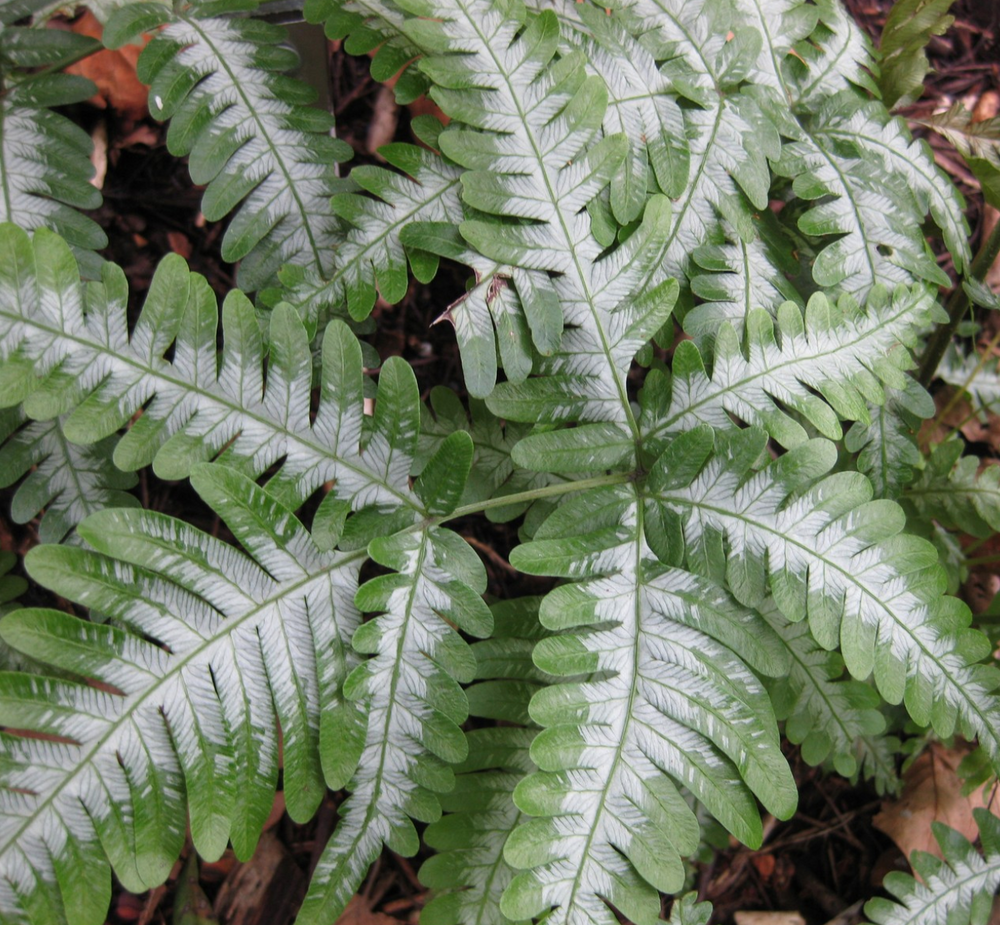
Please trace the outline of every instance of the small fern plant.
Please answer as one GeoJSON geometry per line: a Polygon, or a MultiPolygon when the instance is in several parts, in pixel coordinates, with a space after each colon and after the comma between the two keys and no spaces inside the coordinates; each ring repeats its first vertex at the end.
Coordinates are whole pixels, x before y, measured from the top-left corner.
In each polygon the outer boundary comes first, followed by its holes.
{"type": "MultiPolygon", "coordinates": [[[[886,705],[901,704],[925,734],[977,740],[983,769],[1000,770],[1000,680],[987,637],[952,595],[965,561],[955,528],[985,537],[1000,526],[999,482],[951,440],[925,460],[914,430],[935,408],[913,369],[943,311],[937,293],[949,283],[925,237],[938,232],[958,274],[973,279],[963,201],[921,141],[881,103],[877,54],[836,0],[624,0],[606,5],[501,0],[307,0],[304,14],[352,53],[374,52],[371,71],[405,103],[427,92],[449,121],[415,118],[416,143],[383,147],[384,166],[359,166],[300,80],[282,30],[257,17],[254,0],[121,4],[104,29],[109,48],[151,33],[137,69],[173,155],[186,156],[208,220],[228,219],[222,256],[239,264],[238,287],[222,299],[176,255],[164,257],[137,312],[123,270],[101,258],[104,234],[83,212],[101,199],[88,180],[88,137],[54,107],[88,97],[91,87],[61,69],[93,46],[45,26],[42,0],[0,4],[0,218],[0,481],[13,486],[13,519],[42,519],[24,570],[74,610],[15,606],[24,583],[2,577],[4,671],[0,685],[0,922],[99,925],[107,910],[113,877],[136,893],[163,883],[189,838],[201,858],[251,857],[279,785],[292,820],[309,821],[329,790],[346,792],[298,917],[303,925],[334,922],[384,847],[408,856],[430,849],[419,876],[433,891],[423,925],[604,925],[661,922],[664,895],[683,890],[707,813],[750,847],[762,842],[761,809],[787,820],[798,801],[781,734],[812,764],[894,791],[899,744],[886,705]],[[442,260],[468,269],[447,310],[462,355],[465,395],[438,386],[422,397],[411,366],[368,345],[372,309],[433,278],[442,260]],[[520,522],[512,568],[550,581],[545,595],[486,599],[487,571],[461,533],[471,519],[520,522]],[[143,466],[159,479],[186,480],[229,529],[226,539],[140,505],[130,490],[143,466]]],[[[996,890],[997,821],[979,817],[987,858],[944,834],[945,864],[918,863],[925,882],[890,886],[906,906],[872,905],[874,922],[923,921],[943,890],[967,911],[980,889],[996,890]]],[[[670,920],[705,922],[707,912],[685,899],[670,920]]]]}

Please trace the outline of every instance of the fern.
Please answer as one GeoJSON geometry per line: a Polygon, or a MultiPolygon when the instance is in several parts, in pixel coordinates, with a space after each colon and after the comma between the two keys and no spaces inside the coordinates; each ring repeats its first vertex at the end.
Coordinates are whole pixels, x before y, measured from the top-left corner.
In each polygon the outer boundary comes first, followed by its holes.
{"type": "Polygon", "coordinates": [[[895,792],[899,786],[893,754],[899,743],[894,737],[883,735],[886,726],[885,717],[879,712],[880,698],[868,684],[852,680],[842,680],[843,659],[817,645],[805,622],[790,622],[774,607],[762,607],[762,613],[787,647],[792,662],[786,677],[767,683],[777,718],[785,722],[784,731],[791,742],[801,745],[803,759],[814,765],[829,761],[838,772],[848,777],[862,776],[873,779],[879,792],[895,792]]]}
{"type": "Polygon", "coordinates": [[[15,674],[4,676],[2,704],[5,725],[48,733],[49,739],[20,739],[5,732],[5,787],[19,798],[5,801],[2,858],[7,875],[0,903],[7,918],[29,915],[60,922],[71,909],[77,922],[101,922],[111,890],[105,853],[121,883],[137,892],[165,880],[183,844],[188,809],[193,840],[204,857],[219,857],[229,840],[240,857],[250,856],[271,804],[278,770],[275,711],[284,731],[285,792],[291,814],[308,819],[324,793],[319,753],[332,730],[322,731],[319,703],[334,704],[353,658],[347,649],[319,642],[352,632],[359,619],[352,601],[361,555],[318,552],[293,516],[244,477],[220,468],[205,472],[200,484],[249,551],[245,554],[177,521],[147,512],[109,511],[94,515],[78,529],[98,552],[52,546],[33,552],[28,569],[64,594],[114,617],[114,625],[87,624],[57,611],[19,609],[4,621],[4,639],[24,652],[76,675],[101,681],[105,688],[15,674]],[[256,515],[265,511],[273,515],[263,524],[256,515]]]}
{"type": "Polygon", "coordinates": [[[661,569],[644,545],[641,509],[633,490],[612,487],[561,507],[511,560],[526,572],[575,577],[585,573],[596,577],[555,590],[543,601],[539,617],[547,628],[568,631],[545,640],[534,650],[538,666],[556,675],[592,675],[594,680],[553,686],[535,694],[530,714],[547,729],[534,740],[531,755],[542,771],[523,780],[514,795],[519,806],[539,819],[512,832],[504,853],[511,864],[532,869],[514,880],[501,907],[510,919],[527,919],[555,906],[553,921],[614,922],[608,902],[636,922],[656,918],[660,901],[653,887],[673,892],[685,882],[680,857],[697,848],[698,823],[665,772],[688,787],[735,835],[752,844],[760,841],[760,822],[751,791],[779,816],[788,816],[794,808],[794,786],[780,750],[771,707],[759,682],[729,646],[734,645],[760,670],[779,674],[783,667],[776,642],[757,616],[739,609],[722,591],[681,572],[661,569]]]}
{"type": "Polygon", "coordinates": [[[1000,822],[987,810],[978,808],[973,811],[986,857],[981,857],[966,838],[956,831],[938,822],[933,823],[934,835],[942,851],[943,861],[925,852],[914,852],[911,861],[921,880],[895,871],[886,876],[885,887],[899,902],[878,898],[870,900],[865,907],[865,914],[877,925],[920,925],[945,921],[973,925],[987,921],[1000,880],[1000,822]]]}
{"type": "Polygon", "coordinates": [[[914,537],[897,537],[903,525],[903,512],[890,501],[873,501],[867,480],[846,472],[812,483],[830,469],[834,458],[832,445],[816,440],[791,450],[758,474],[747,470],[765,449],[763,435],[751,429],[737,432],[723,444],[717,457],[705,463],[712,444],[711,430],[703,425],[676,439],[651,472],[647,537],[659,556],[670,563],[692,558],[695,569],[722,576],[741,604],[760,606],[768,586],[780,611],[793,622],[808,617],[811,634],[827,649],[839,645],[849,672],[861,680],[873,672],[880,694],[891,703],[903,702],[915,720],[947,736],[957,727],[977,736],[988,753],[997,755],[1000,743],[992,718],[980,708],[999,681],[994,668],[976,664],[985,656],[982,634],[966,628],[972,616],[956,601],[940,597],[933,580],[937,553],[914,537]],[[697,473],[687,485],[681,477],[697,473]]]}
{"type": "Polygon", "coordinates": [[[247,291],[263,287],[283,264],[305,265],[321,274],[330,270],[337,222],[327,206],[330,196],[337,191],[337,163],[352,156],[348,146],[328,136],[333,119],[303,104],[311,102],[315,91],[281,73],[297,64],[296,54],[280,44],[284,31],[257,19],[215,15],[217,11],[248,12],[257,5],[237,2],[174,13],[159,3],[142,3],[126,8],[123,16],[113,22],[106,41],[114,48],[135,34],[137,22],[146,28],[168,19],[168,24],[144,49],[138,65],[139,78],[150,85],[150,111],[154,117],[171,120],[166,143],[174,155],[188,155],[192,179],[206,186],[202,209],[207,219],[219,219],[239,207],[222,240],[223,259],[240,262],[239,282],[247,291]]]}
{"type": "Polygon", "coordinates": [[[138,484],[135,475],[118,470],[110,460],[115,441],[109,438],[88,446],[80,446],[67,441],[58,419],[33,422],[21,428],[23,418],[17,409],[8,409],[0,419],[0,437],[6,438],[0,457],[0,486],[9,487],[28,473],[14,495],[11,506],[12,518],[19,523],[26,523],[44,510],[39,526],[39,539],[43,542],[59,542],[88,515],[106,507],[126,507],[136,505],[136,499],[126,491],[138,484]]]}
{"type": "MultiPolygon", "coordinates": [[[[84,131],[49,107],[78,102],[92,95],[93,85],[88,81],[61,74],[26,79],[10,88],[0,104],[0,155],[3,179],[0,218],[29,230],[42,227],[55,230],[72,246],[88,277],[99,275],[101,261],[94,252],[108,245],[107,237],[99,225],[76,210],[97,208],[101,203],[101,194],[88,181],[94,170],[89,160],[91,141],[84,131]]],[[[0,58],[0,72],[7,76],[7,70],[0,58]]]]}
{"type": "MultiPolygon", "coordinates": [[[[909,374],[928,328],[945,318],[933,290],[947,283],[923,236],[930,217],[960,273],[970,271],[964,204],[928,152],[877,98],[877,56],[836,0],[629,0],[609,10],[589,2],[559,7],[509,0],[311,0],[305,12],[395,84],[402,103],[427,90],[449,121],[415,120],[419,141],[383,147],[385,166],[339,171],[351,154],[290,70],[296,57],[250,2],[128,4],[108,21],[108,46],[157,28],[138,66],[173,153],[186,156],[209,219],[229,219],[222,256],[240,263],[237,288],[222,301],[175,255],[161,261],[141,308],[131,308],[124,272],[94,255],[104,240],[74,209],[92,206],[84,136],[48,107],[90,91],[58,73],[72,42],[20,23],[44,4],[6,4],[0,46],[4,92],[0,142],[6,196],[0,236],[0,483],[15,484],[14,519],[42,517],[27,573],[95,618],[8,605],[24,588],[0,559],[0,639],[17,650],[0,676],[0,920],[89,925],[104,920],[113,872],[128,890],[162,883],[189,837],[202,857],[250,857],[279,781],[292,819],[308,821],[329,789],[346,791],[298,919],[305,924],[336,920],[384,846],[404,856],[433,848],[419,874],[435,894],[421,914],[428,925],[498,925],[535,919],[578,925],[661,922],[661,893],[681,890],[703,821],[759,845],[761,809],[787,819],[797,803],[781,733],[811,762],[893,791],[898,740],[886,733],[886,704],[903,703],[916,724],[978,740],[984,765],[1000,770],[1000,675],[966,607],[942,592],[962,560],[955,528],[986,536],[1000,525],[995,476],[953,440],[924,457],[913,434],[931,399],[909,374]],[[439,385],[422,402],[411,367],[359,340],[377,324],[376,302],[403,302],[413,279],[429,284],[443,259],[468,269],[468,286],[441,299],[439,317],[454,324],[469,402],[439,385]],[[458,531],[478,517],[520,521],[513,572],[558,581],[546,594],[486,602],[487,571],[458,531]],[[236,544],[133,504],[134,472],[150,464],[153,479],[188,479],[236,544]]],[[[942,904],[964,916],[973,889],[995,890],[993,817],[980,817],[986,859],[952,838],[939,865],[917,859],[926,884],[890,883],[904,904],[868,907],[878,925],[942,904]]],[[[990,376],[954,350],[941,374],[985,402],[990,376]]],[[[704,925],[709,911],[690,896],[675,901],[669,921],[704,925]]]]}

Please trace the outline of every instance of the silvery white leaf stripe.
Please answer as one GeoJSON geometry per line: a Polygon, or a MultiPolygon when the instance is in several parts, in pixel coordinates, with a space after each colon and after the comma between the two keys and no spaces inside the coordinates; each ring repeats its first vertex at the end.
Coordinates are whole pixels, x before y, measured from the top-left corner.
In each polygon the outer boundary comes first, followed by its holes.
{"type": "Polygon", "coordinates": [[[807,432],[784,408],[801,413],[825,436],[838,440],[842,435],[839,417],[868,422],[868,401],[883,403],[885,385],[903,389],[909,379],[902,373],[914,363],[909,350],[928,321],[940,318],[941,308],[924,287],[900,288],[890,293],[882,289],[873,290],[863,309],[850,295],[833,302],[822,294],[813,295],[804,311],[791,301],[780,304],[776,320],[760,309],[747,314],[743,339],[732,324],[722,324],[714,344],[711,371],[707,370],[701,353],[692,342],[680,343],[674,362],[669,401],[651,407],[651,416],[642,418],[644,440],[653,447],[662,446],[665,434],[686,431],[702,423],[726,430],[734,417],[765,429],[786,448],[804,441],[807,432]]]}
{"type": "MultiPolygon", "coordinates": [[[[406,174],[372,166],[356,168],[349,176],[368,196],[357,193],[341,193],[331,201],[335,210],[350,227],[337,241],[332,268],[325,277],[312,268],[300,279],[286,269],[282,297],[294,305],[304,321],[313,326],[330,314],[343,311],[345,303],[351,316],[358,319],[367,317],[375,303],[376,293],[391,304],[399,301],[406,293],[409,282],[406,256],[399,234],[409,222],[460,222],[464,217],[459,196],[461,171],[442,157],[415,145],[393,144],[380,149],[382,155],[406,174]]],[[[436,142],[436,136],[429,136],[430,142],[436,142]]]]}
{"type": "Polygon", "coordinates": [[[0,222],[14,222],[28,231],[47,226],[64,235],[90,276],[98,274],[101,261],[93,252],[108,245],[107,236],[97,223],[75,210],[99,208],[102,198],[99,191],[87,181],[93,172],[89,159],[92,143],[87,133],[60,114],[40,104],[35,97],[38,90],[48,104],[77,102],[90,96],[93,86],[90,82],[63,78],[60,85],[39,81],[35,88],[30,80],[18,87],[8,87],[0,104],[0,159],[4,180],[0,188],[0,222]]]}
{"type": "Polygon", "coordinates": [[[504,224],[498,235],[496,221],[465,221],[460,231],[473,248],[500,263],[553,274],[552,291],[537,293],[519,284],[518,293],[533,336],[550,353],[557,347],[593,354],[595,401],[608,403],[592,418],[616,422],[626,436],[635,430],[623,385],[617,373],[608,326],[610,312],[633,289],[648,257],[629,252],[640,266],[626,272],[621,256],[598,262],[601,249],[590,233],[590,220],[582,208],[606,185],[625,155],[625,137],[613,135],[593,144],[607,106],[607,92],[600,78],[585,76],[582,56],[574,55],[554,61],[560,38],[558,22],[551,12],[531,19],[520,36],[521,22],[506,18],[485,1],[427,6],[410,0],[403,5],[410,16],[403,31],[426,52],[419,65],[436,85],[431,94],[445,112],[465,126],[446,130],[439,138],[443,153],[467,169],[462,178],[464,202],[483,212],[523,220],[504,224]],[[558,336],[564,324],[576,330],[561,345],[558,336]],[[561,312],[550,320],[553,294],[561,312]]]}
{"type": "Polygon", "coordinates": [[[784,617],[771,601],[758,609],[789,650],[790,668],[786,677],[767,682],[778,719],[785,721],[784,731],[789,740],[802,746],[802,756],[810,765],[830,761],[837,772],[853,779],[860,771],[866,779],[871,779],[880,793],[898,791],[900,784],[895,765],[895,754],[899,747],[899,740],[885,735],[886,719],[878,709],[881,700],[873,687],[862,682],[840,678],[844,670],[843,661],[837,654],[821,647],[812,636],[807,621],[793,622],[784,617]]]}
{"type": "Polygon", "coordinates": [[[417,852],[419,840],[410,818],[433,823],[442,813],[436,793],[454,788],[452,764],[464,760],[469,750],[460,725],[468,716],[468,701],[458,682],[472,681],[476,660],[454,626],[478,637],[490,634],[493,617],[480,595],[486,588],[485,570],[477,557],[456,534],[436,528],[374,540],[368,548],[373,560],[395,571],[366,583],[357,596],[360,608],[381,614],[364,625],[354,638],[355,650],[373,655],[353,672],[345,686],[345,696],[364,705],[367,730],[352,779],[347,783],[352,795],[339,807],[340,821],[324,851],[298,919],[304,925],[324,923],[346,905],[384,844],[407,857],[417,852]]]}
{"type": "Polygon", "coordinates": [[[295,53],[279,45],[285,32],[261,20],[237,17],[199,17],[196,10],[177,14],[145,49],[138,68],[140,78],[149,84],[150,114],[159,119],[172,118],[167,140],[173,154],[189,154],[192,180],[207,185],[202,209],[208,219],[220,219],[239,206],[223,238],[223,259],[241,262],[239,274],[241,286],[252,291],[268,283],[282,264],[302,265],[327,275],[332,267],[339,223],[329,207],[329,199],[337,190],[337,162],[351,158],[349,146],[328,136],[334,120],[326,113],[301,105],[313,95],[308,86],[279,73],[297,64],[295,53]]]}
{"type": "Polygon", "coordinates": [[[27,523],[44,511],[39,526],[39,539],[43,542],[60,542],[88,515],[106,507],[122,507],[138,505],[137,499],[125,491],[138,483],[135,474],[122,472],[113,465],[111,458],[115,442],[113,438],[83,447],[67,440],[58,419],[25,423],[19,407],[0,413],[0,485],[9,486],[26,476],[14,495],[11,505],[11,514],[16,523],[27,523]]]}
{"type": "Polygon", "coordinates": [[[959,832],[939,822],[932,823],[933,831],[944,859],[919,851],[912,854],[911,863],[920,880],[908,874],[895,873],[886,878],[885,887],[896,899],[875,898],[865,904],[865,914],[876,925],[936,925],[951,921],[980,921],[988,915],[1000,882],[1000,822],[989,810],[978,808],[973,811],[985,857],[959,832]]]}

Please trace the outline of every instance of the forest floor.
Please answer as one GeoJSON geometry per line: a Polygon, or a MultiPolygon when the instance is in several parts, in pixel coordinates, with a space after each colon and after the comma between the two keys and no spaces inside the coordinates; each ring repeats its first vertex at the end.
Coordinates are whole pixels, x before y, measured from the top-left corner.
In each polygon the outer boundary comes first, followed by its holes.
{"type": "MultiPolygon", "coordinates": [[[[909,869],[899,842],[926,847],[931,819],[954,821],[972,806],[957,790],[955,767],[960,754],[936,747],[928,749],[908,773],[906,819],[919,818],[909,834],[899,832],[900,809],[871,789],[807,766],[792,747],[787,752],[801,792],[799,810],[789,822],[767,821],[765,844],[756,851],[728,844],[692,869],[692,889],[714,904],[713,922],[755,925],[853,925],[862,919],[862,901],[878,894],[886,872],[909,869]],[[876,825],[895,833],[896,841],[876,825]]],[[[179,253],[221,293],[233,286],[232,269],[218,256],[223,225],[207,223],[200,214],[200,190],[192,186],[184,165],[166,151],[163,127],[150,119],[134,77],[134,55],[109,54],[86,65],[110,97],[108,107],[80,106],[72,113],[97,142],[99,168],[107,168],[103,183],[104,205],[95,215],[111,239],[105,256],[122,266],[140,298],[161,255],[179,253]]],[[[259,851],[251,861],[241,865],[229,853],[216,863],[179,862],[169,883],[140,897],[116,891],[108,925],[207,925],[284,925],[292,920],[321,850],[335,823],[339,794],[330,795],[313,822],[299,826],[286,817],[280,792],[259,851]]],[[[1000,0],[961,0],[953,10],[957,20],[947,35],[933,39],[928,53],[935,70],[928,78],[927,93],[906,114],[927,114],[958,100],[988,116],[1000,109],[1000,0]]],[[[423,391],[441,383],[461,390],[460,366],[450,327],[432,324],[444,309],[439,286],[414,285],[399,306],[380,305],[376,346],[382,355],[403,355],[413,364],[423,391]]],[[[396,108],[390,92],[371,81],[366,63],[333,49],[330,54],[331,98],[340,136],[353,146],[361,161],[373,161],[376,147],[395,138],[409,140],[410,111],[396,108]]],[[[427,894],[416,875],[422,858],[406,859],[385,851],[339,925],[394,925],[417,922],[427,894]]],[[[974,248],[993,217],[983,207],[976,181],[944,141],[930,138],[940,165],[956,179],[966,197],[974,248]]],[[[202,512],[204,528],[219,527],[190,488],[143,477],[138,490],[145,506],[158,510],[202,512]]],[[[513,531],[477,536],[471,522],[464,532],[486,561],[493,593],[501,595],[510,576],[506,556],[515,539],[513,531]]],[[[892,0],[845,0],[858,22],[877,40],[892,0]]],[[[7,520],[5,502],[0,512],[0,548],[25,551],[36,543],[35,524],[17,525],[7,520]]],[[[975,572],[961,593],[980,611],[1000,589],[996,569],[975,572]]],[[[1000,420],[987,425],[965,424],[962,432],[982,456],[1000,457],[1000,420]]]]}

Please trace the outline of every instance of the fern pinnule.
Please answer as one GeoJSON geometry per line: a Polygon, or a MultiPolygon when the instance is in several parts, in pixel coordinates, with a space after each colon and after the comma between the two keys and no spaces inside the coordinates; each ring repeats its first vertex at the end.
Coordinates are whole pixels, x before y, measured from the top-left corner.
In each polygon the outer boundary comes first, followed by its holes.
{"type": "Polygon", "coordinates": [[[135,473],[121,471],[111,462],[116,439],[110,437],[89,445],[78,445],[67,440],[59,419],[26,423],[20,409],[15,407],[0,412],[0,487],[9,487],[24,478],[14,494],[11,504],[11,516],[16,523],[27,523],[42,512],[38,528],[39,539],[42,543],[61,542],[87,516],[106,507],[135,507],[139,501],[127,491],[139,483],[135,473]]]}

